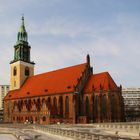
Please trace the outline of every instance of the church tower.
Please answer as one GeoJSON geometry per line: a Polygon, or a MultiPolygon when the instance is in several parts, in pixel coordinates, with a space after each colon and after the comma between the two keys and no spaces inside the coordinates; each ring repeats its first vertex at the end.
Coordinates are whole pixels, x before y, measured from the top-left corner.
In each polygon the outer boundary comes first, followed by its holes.
{"type": "Polygon", "coordinates": [[[10,62],[11,71],[10,76],[11,76],[10,81],[11,87],[10,91],[11,90],[19,89],[23,84],[28,77],[34,75],[34,64],[36,63],[32,62],[31,63],[30,56],[30,50],[31,48],[28,43],[28,37],[24,24],[24,18],[22,15],[22,20],[21,25],[19,31],[17,35],[17,41],[15,46],[14,47],[14,57],[13,61],[10,62]]]}

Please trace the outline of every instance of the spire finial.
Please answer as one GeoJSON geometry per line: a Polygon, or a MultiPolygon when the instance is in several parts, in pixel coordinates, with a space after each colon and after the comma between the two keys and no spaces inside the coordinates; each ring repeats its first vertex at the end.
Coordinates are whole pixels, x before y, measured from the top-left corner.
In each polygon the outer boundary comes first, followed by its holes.
{"type": "Polygon", "coordinates": [[[24,14],[22,14],[22,19],[21,17],[22,22],[22,26],[24,26],[24,14]]]}
{"type": "Polygon", "coordinates": [[[90,65],[90,57],[88,53],[86,59],[88,60],[86,60],[89,65],[90,65]]]}

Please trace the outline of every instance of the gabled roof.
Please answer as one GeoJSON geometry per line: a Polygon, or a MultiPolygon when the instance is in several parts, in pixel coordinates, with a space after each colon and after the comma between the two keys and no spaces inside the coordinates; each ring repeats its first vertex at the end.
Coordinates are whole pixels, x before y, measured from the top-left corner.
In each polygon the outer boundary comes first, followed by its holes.
{"type": "Polygon", "coordinates": [[[92,92],[93,90],[96,91],[100,91],[101,87],[103,91],[107,91],[109,90],[114,91],[118,90],[118,88],[114,81],[108,72],[102,72],[104,73],[100,73],[92,75],[91,75],[84,89],[84,92],[92,92]]]}
{"type": "Polygon", "coordinates": [[[9,99],[13,99],[20,98],[37,96],[53,94],[61,93],[74,92],[74,86],[78,85],[77,84],[77,79],[81,77],[82,72],[85,70],[86,66],[87,63],[82,63],[84,64],[81,64],[65,68],[49,72],[33,76],[29,77],[25,82],[21,88],[17,90],[10,91],[5,98],[5,100],[9,99]]]}

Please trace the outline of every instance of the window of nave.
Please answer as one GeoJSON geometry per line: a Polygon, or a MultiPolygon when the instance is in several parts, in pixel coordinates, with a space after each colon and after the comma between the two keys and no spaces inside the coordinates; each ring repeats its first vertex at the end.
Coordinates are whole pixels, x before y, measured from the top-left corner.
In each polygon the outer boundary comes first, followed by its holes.
{"type": "Polygon", "coordinates": [[[70,97],[66,96],[65,101],[65,117],[68,118],[69,116],[69,98],[70,97]]]}
{"type": "Polygon", "coordinates": [[[85,100],[86,110],[86,115],[89,116],[89,99],[86,95],[86,102],[85,100]]]}
{"type": "Polygon", "coordinates": [[[59,98],[59,101],[58,110],[60,117],[63,117],[63,99],[61,95],[59,98]]]}
{"type": "Polygon", "coordinates": [[[54,115],[57,115],[57,100],[55,96],[53,99],[53,111],[54,115]]]}
{"type": "Polygon", "coordinates": [[[28,101],[27,99],[27,102],[26,106],[28,111],[30,111],[32,107],[31,100],[30,98],[28,101]]]}
{"type": "Polygon", "coordinates": [[[101,98],[101,112],[102,118],[106,119],[107,117],[107,100],[106,95],[103,95],[101,98]]]}
{"type": "Polygon", "coordinates": [[[37,111],[40,111],[41,107],[41,105],[40,98],[37,99],[37,104],[36,105],[37,111]]]}

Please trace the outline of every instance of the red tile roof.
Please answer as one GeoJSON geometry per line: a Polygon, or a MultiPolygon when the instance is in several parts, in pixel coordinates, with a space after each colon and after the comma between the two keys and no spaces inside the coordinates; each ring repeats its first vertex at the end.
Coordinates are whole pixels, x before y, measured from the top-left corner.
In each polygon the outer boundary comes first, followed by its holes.
{"type": "Polygon", "coordinates": [[[5,98],[5,100],[10,99],[22,98],[27,97],[37,96],[51,94],[61,93],[74,92],[74,85],[75,87],[77,83],[77,79],[80,78],[81,74],[85,69],[86,67],[86,63],[81,64],[57,70],[41,74],[29,77],[20,89],[16,90],[10,91],[5,98]]]}
{"type": "MultiPolygon", "coordinates": [[[[17,90],[10,91],[5,98],[5,100],[13,99],[30,97],[47,95],[60,93],[61,94],[65,93],[74,92],[74,86],[76,86],[79,78],[81,77],[82,73],[85,69],[86,67],[86,63],[81,64],[57,70],[41,74],[29,77],[25,82],[21,88],[17,90]]],[[[101,86],[104,89],[102,90],[108,91],[109,89],[112,91],[119,89],[111,77],[108,72],[102,72],[104,73],[95,74],[90,76],[84,89],[84,93],[91,92],[93,91],[93,87],[95,91],[99,91],[101,86]]]]}
{"type": "Polygon", "coordinates": [[[91,76],[90,77],[85,87],[84,92],[92,92],[94,88],[95,91],[99,91],[101,86],[104,91],[108,91],[110,89],[112,91],[118,90],[118,88],[114,81],[108,72],[105,72],[101,73],[95,74],[91,76]]]}

